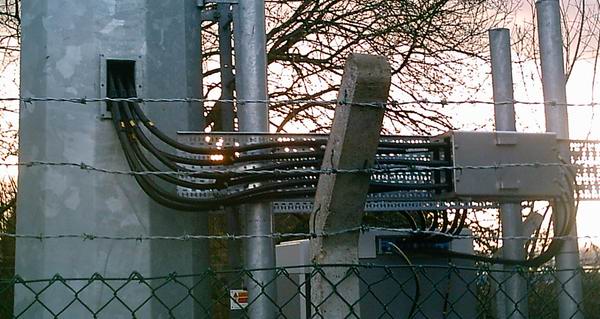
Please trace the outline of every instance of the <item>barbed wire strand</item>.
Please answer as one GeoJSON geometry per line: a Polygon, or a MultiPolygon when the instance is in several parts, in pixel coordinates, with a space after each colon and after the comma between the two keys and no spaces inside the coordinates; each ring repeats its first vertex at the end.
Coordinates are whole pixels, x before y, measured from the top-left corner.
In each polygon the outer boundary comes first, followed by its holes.
{"type": "MultiPolygon", "coordinates": [[[[87,233],[55,234],[24,234],[0,232],[0,238],[31,239],[43,241],[47,240],[64,239],[79,239],[83,241],[102,240],[129,241],[136,241],[140,242],[153,240],[164,241],[185,241],[208,240],[242,240],[258,238],[281,239],[295,238],[310,239],[324,237],[329,237],[358,232],[363,233],[374,231],[393,233],[400,235],[422,237],[422,238],[433,237],[461,240],[474,240],[478,239],[485,240],[495,239],[502,240],[527,240],[545,238],[544,236],[493,236],[471,235],[451,234],[434,231],[418,231],[407,229],[367,226],[364,225],[330,232],[312,233],[299,232],[285,233],[278,232],[267,234],[240,235],[236,234],[210,235],[204,235],[186,234],[174,236],[130,235],[107,235],[87,233]]],[[[567,235],[565,236],[554,236],[549,238],[556,240],[579,239],[586,239],[590,240],[600,238],[600,235],[593,235],[575,236],[567,235]]]]}
{"type": "MultiPolygon", "coordinates": [[[[43,102],[62,102],[78,104],[84,104],[102,102],[126,102],[149,103],[234,103],[242,104],[247,103],[256,103],[272,105],[277,104],[288,104],[286,105],[301,104],[331,105],[340,104],[349,104],[336,100],[302,99],[281,99],[277,100],[269,99],[258,99],[254,100],[242,99],[220,99],[198,98],[142,98],[138,97],[128,98],[111,98],[107,97],[101,98],[75,97],[2,97],[0,102],[22,102],[26,103],[43,102]]],[[[431,99],[416,99],[412,100],[394,100],[382,103],[352,103],[352,105],[371,106],[375,107],[390,106],[398,106],[418,104],[425,104],[445,106],[450,105],[475,105],[479,104],[490,105],[529,105],[533,106],[540,105],[556,106],[579,107],[593,107],[600,106],[600,102],[580,103],[560,103],[553,101],[531,101],[517,100],[498,102],[487,100],[472,99],[462,100],[440,99],[435,100],[431,99]]]]}
{"type": "Polygon", "coordinates": [[[426,171],[445,171],[452,170],[456,171],[465,170],[495,170],[505,168],[546,168],[550,167],[569,168],[596,169],[600,169],[600,165],[580,164],[550,163],[537,162],[521,163],[511,163],[488,165],[468,165],[446,166],[432,167],[416,165],[412,166],[388,168],[344,169],[294,169],[284,170],[280,169],[264,170],[242,170],[234,168],[228,169],[196,169],[193,171],[139,171],[110,169],[97,167],[85,163],[63,162],[35,161],[28,161],[26,162],[17,162],[13,163],[7,162],[0,163],[0,166],[10,167],[14,166],[23,167],[32,167],[47,166],[54,167],[58,166],[76,168],[87,171],[91,171],[109,174],[122,175],[136,175],[140,176],[149,175],[161,175],[192,176],[204,173],[225,174],[246,174],[250,175],[275,174],[371,174],[394,173],[426,171]]]}
{"type": "MultiPolygon", "coordinates": [[[[557,163],[543,163],[539,162],[525,163],[515,163],[488,165],[446,166],[440,167],[412,166],[396,168],[348,169],[350,170],[322,169],[262,170],[242,171],[238,169],[200,169],[192,172],[172,171],[138,171],[109,169],[97,167],[84,163],[35,161],[11,163],[0,163],[1,166],[57,166],[77,168],[82,170],[121,175],[165,175],[188,176],[207,172],[219,174],[239,173],[250,174],[296,174],[300,173],[315,174],[360,173],[389,173],[413,171],[432,171],[493,169],[527,167],[537,168],[550,167],[575,168],[600,168],[600,165],[588,165],[557,163]]],[[[254,238],[270,238],[274,239],[295,238],[311,238],[327,236],[333,236],[350,232],[376,230],[393,232],[416,236],[441,236],[454,239],[498,239],[502,240],[519,239],[527,240],[536,238],[531,236],[515,236],[509,237],[462,235],[451,235],[445,233],[376,227],[361,226],[334,232],[317,234],[313,233],[278,233],[255,235],[200,235],[158,236],[143,235],[133,236],[116,236],[89,234],[67,234],[47,235],[0,233],[0,237],[43,240],[52,239],[81,239],[85,241],[100,239],[109,240],[132,240],[136,241],[155,240],[177,240],[181,241],[198,240],[240,240],[254,238]]],[[[42,102],[63,102],[79,104],[84,104],[97,102],[180,103],[207,102],[251,103],[282,104],[303,104],[307,103],[338,104],[338,100],[255,100],[180,98],[67,98],[41,97],[32,97],[16,98],[0,98],[0,101],[20,101],[25,103],[42,102]]],[[[386,103],[359,103],[358,105],[381,107],[381,104],[395,106],[413,104],[436,104],[440,105],[463,104],[485,104],[489,105],[510,104],[563,106],[598,106],[600,103],[570,103],[560,104],[553,102],[517,101],[498,102],[479,100],[433,100],[423,99],[407,101],[393,101],[386,103]]],[[[593,239],[600,238],[599,236],[558,236],[552,238],[557,240],[574,238],[583,239],[593,239]]]]}

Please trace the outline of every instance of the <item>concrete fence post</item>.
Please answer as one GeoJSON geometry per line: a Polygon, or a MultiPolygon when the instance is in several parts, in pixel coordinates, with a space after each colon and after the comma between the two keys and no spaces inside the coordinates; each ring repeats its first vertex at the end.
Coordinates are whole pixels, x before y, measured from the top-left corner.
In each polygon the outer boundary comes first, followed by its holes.
{"type": "MultiPolygon", "coordinates": [[[[322,169],[327,170],[367,169],[373,166],[378,145],[383,118],[391,81],[391,69],[385,58],[376,56],[352,54],[346,63],[333,124],[325,153],[322,169]],[[367,106],[361,103],[381,103],[381,106],[367,106]]],[[[370,174],[364,173],[334,173],[320,175],[315,198],[315,208],[311,217],[311,231],[318,233],[329,233],[360,226],[369,186],[370,174]]],[[[315,312],[325,318],[360,318],[359,300],[360,296],[358,275],[346,267],[324,267],[321,273],[312,277],[312,295],[315,312]]],[[[359,231],[327,237],[318,237],[311,241],[311,255],[314,264],[358,264],[358,241],[359,231]]]]}

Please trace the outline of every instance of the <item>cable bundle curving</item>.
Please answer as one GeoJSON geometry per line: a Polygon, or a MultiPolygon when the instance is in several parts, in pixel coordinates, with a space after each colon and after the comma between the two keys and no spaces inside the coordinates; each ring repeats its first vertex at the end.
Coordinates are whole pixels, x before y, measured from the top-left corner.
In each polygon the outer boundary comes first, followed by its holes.
{"type": "MultiPolygon", "coordinates": [[[[311,171],[319,170],[327,141],[326,137],[300,140],[279,140],[275,142],[259,143],[221,147],[200,147],[183,144],[165,134],[147,117],[139,104],[134,101],[108,101],[115,127],[127,161],[132,171],[180,171],[187,176],[162,175],[152,176],[135,176],[136,181],[149,196],[160,204],[177,210],[194,211],[214,209],[225,206],[260,200],[310,197],[314,195],[319,174],[311,171]],[[197,198],[184,198],[175,194],[173,185],[199,192],[197,198]],[[215,172],[206,171],[210,167],[215,167],[215,172]],[[259,174],[252,174],[257,171],[266,172],[259,174]],[[294,147],[294,152],[286,151],[294,147]],[[296,153],[297,148],[303,149],[296,153]]],[[[381,141],[379,148],[376,168],[390,168],[418,166],[448,166],[451,160],[434,160],[431,154],[443,152],[447,145],[443,143],[426,141],[418,144],[381,141]],[[403,158],[385,156],[389,154],[409,154],[403,158]]],[[[450,189],[449,183],[433,177],[440,172],[426,172],[427,178],[412,181],[390,180],[386,177],[372,178],[370,193],[379,193],[405,191],[419,191],[439,193],[450,189]]],[[[125,79],[110,76],[108,86],[109,95],[116,98],[135,97],[135,86],[125,79]]]]}

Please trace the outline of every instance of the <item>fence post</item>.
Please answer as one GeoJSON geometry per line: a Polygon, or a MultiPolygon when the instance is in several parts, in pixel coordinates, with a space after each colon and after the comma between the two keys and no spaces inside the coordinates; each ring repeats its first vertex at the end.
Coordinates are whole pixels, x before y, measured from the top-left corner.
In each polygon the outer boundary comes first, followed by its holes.
{"type": "MultiPolygon", "coordinates": [[[[388,96],[391,80],[391,72],[389,64],[384,57],[356,54],[352,54],[346,63],[338,98],[338,103],[322,166],[323,170],[369,169],[373,166],[379,140],[381,127],[385,110],[384,105],[388,96]],[[380,106],[357,105],[356,103],[380,103],[380,106]]],[[[316,233],[329,233],[360,226],[369,186],[370,173],[333,173],[320,175],[315,198],[315,208],[311,217],[311,230],[316,233]]],[[[329,267],[313,277],[311,297],[316,308],[315,312],[325,318],[360,318],[359,298],[359,281],[356,273],[347,267],[329,267]]],[[[311,256],[314,264],[358,264],[358,241],[359,231],[327,237],[318,237],[311,241],[311,256]]]]}
{"type": "MultiPolygon", "coordinates": [[[[571,158],[569,142],[568,110],[566,105],[566,80],[564,67],[562,35],[561,30],[560,4],[558,0],[537,0],[536,6],[541,65],[544,99],[546,103],[545,108],[546,128],[547,132],[555,132],[560,141],[559,150],[562,158],[570,164],[571,158]]],[[[581,275],[579,271],[581,267],[579,257],[576,220],[573,214],[570,221],[573,225],[569,234],[572,238],[564,239],[561,247],[555,258],[557,266],[559,314],[559,319],[583,319],[582,305],[583,299],[581,275]]],[[[562,218],[555,218],[555,230],[563,227],[562,218]]],[[[563,209],[554,207],[556,216],[568,213],[563,209]]],[[[574,200],[574,193],[566,194],[570,202],[566,205],[572,205],[574,200]]]]}
{"type": "MultiPolygon", "coordinates": [[[[489,33],[492,73],[493,93],[495,105],[494,110],[496,131],[516,131],[515,111],[513,101],[514,100],[510,42],[510,33],[508,29],[491,29],[489,33]]],[[[523,319],[528,317],[527,282],[521,274],[516,272],[519,268],[512,266],[506,266],[505,269],[514,271],[509,273],[504,273],[500,276],[510,276],[499,283],[499,292],[497,293],[499,318],[523,319]]],[[[502,233],[503,237],[516,237],[523,236],[522,206],[518,200],[501,203],[500,210],[502,233]]],[[[503,258],[515,260],[521,260],[525,259],[524,240],[520,239],[504,239],[503,244],[503,258]]]]}
{"type": "MultiPolygon", "coordinates": [[[[265,6],[264,0],[239,0],[234,13],[235,67],[236,72],[235,77],[236,92],[238,100],[237,111],[240,132],[269,132],[269,127],[267,97],[267,68],[266,45],[265,6]]],[[[273,228],[272,204],[268,201],[256,203],[249,203],[241,206],[240,212],[245,218],[245,227],[246,235],[253,236],[244,242],[244,267],[249,270],[258,269],[270,269],[253,272],[245,281],[249,296],[248,317],[254,319],[268,319],[275,318],[277,314],[277,308],[273,301],[277,299],[276,295],[277,291],[275,281],[275,249],[272,237],[266,236],[273,233],[273,228]]]]}
{"type": "MultiPolygon", "coordinates": [[[[231,132],[235,131],[234,119],[235,119],[233,100],[234,99],[235,81],[233,71],[232,27],[231,27],[233,15],[230,3],[217,3],[217,10],[218,29],[219,47],[219,55],[221,82],[221,90],[220,101],[216,102],[214,107],[219,109],[218,115],[215,120],[214,130],[218,131],[231,132]]],[[[241,229],[240,224],[239,207],[225,207],[224,212],[226,220],[226,230],[228,234],[240,234],[241,229]]],[[[231,240],[227,242],[228,260],[228,265],[230,269],[239,269],[241,266],[241,246],[239,241],[235,240],[231,240]]],[[[239,282],[240,278],[237,274],[233,273],[228,277],[230,287],[242,286],[239,282]]]]}

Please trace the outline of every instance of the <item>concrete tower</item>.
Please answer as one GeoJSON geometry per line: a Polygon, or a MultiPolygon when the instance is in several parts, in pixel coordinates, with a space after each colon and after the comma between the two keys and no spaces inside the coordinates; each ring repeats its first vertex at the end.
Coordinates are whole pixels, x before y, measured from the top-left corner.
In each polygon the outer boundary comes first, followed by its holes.
{"type": "MultiPolygon", "coordinates": [[[[201,97],[200,11],[195,0],[54,0],[50,1],[22,0],[22,19],[21,93],[23,97],[102,97],[106,95],[106,75],[112,60],[126,60],[133,67],[138,96],[149,98],[170,97],[201,97]]],[[[202,213],[184,213],[161,207],[144,194],[132,177],[93,172],[65,167],[35,167],[22,167],[19,173],[18,216],[17,232],[25,234],[99,234],[116,236],[133,235],[176,235],[206,233],[206,219],[202,213]]],[[[17,241],[16,272],[26,279],[50,278],[54,275],[88,278],[95,273],[110,277],[128,277],[134,270],[145,276],[163,276],[174,272],[185,274],[201,272],[207,265],[206,244],[202,242],[83,240],[79,239],[45,240],[21,239],[17,241]]],[[[39,161],[81,163],[109,169],[129,170],[111,121],[106,119],[103,103],[82,105],[56,102],[34,102],[21,105],[20,134],[20,162],[39,161]]],[[[203,128],[202,106],[198,104],[178,103],[151,103],[144,106],[147,114],[164,131],[174,137],[177,130],[199,130],[203,128]]],[[[60,285],[54,285],[38,298],[57,313],[73,297],[73,293],[60,285]]],[[[106,285],[94,284],[78,297],[90,308],[99,309],[114,293],[106,285]]],[[[138,307],[151,292],[143,285],[132,284],[118,294],[132,308],[138,307]]],[[[168,318],[167,310],[154,298],[135,313],[139,318],[168,318]]],[[[165,287],[155,291],[163,303],[174,305],[189,294],[185,289],[165,287]]],[[[18,313],[34,301],[34,295],[17,284],[14,310],[18,313]]],[[[204,310],[188,298],[172,312],[177,316],[190,318],[204,310]]],[[[131,313],[117,302],[113,302],[99,314],[103,318],[131,318],[131,313]]],[[[71,318],[86,318],[92,315],[82,306],[74,305],[61,315],[71,318]]],[[[36,303],[25,313],[25,318],[48,318],[53,316],[36,303]]],[[[70,282],[74,289],[80,289],[85,283],[70,282]]]]}

